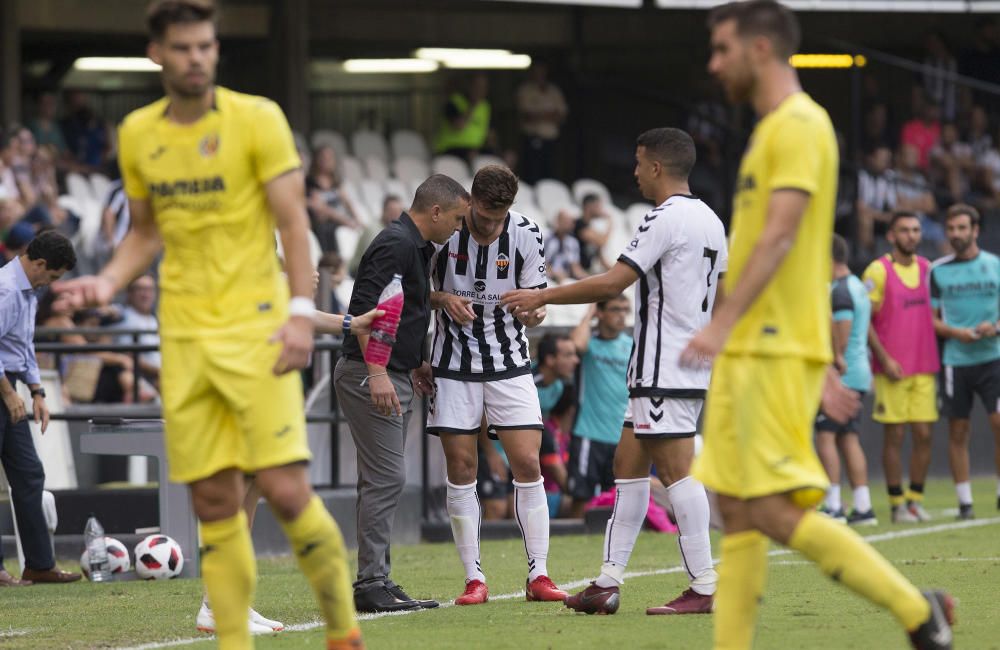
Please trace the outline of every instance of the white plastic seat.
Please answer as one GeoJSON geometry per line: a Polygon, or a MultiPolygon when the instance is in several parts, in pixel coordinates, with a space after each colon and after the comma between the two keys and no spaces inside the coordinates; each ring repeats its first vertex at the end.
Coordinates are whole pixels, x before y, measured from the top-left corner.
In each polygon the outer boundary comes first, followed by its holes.
{"type": "Polygon", "coordinates": [[[430,175],[427,163],[423,160],[413,157],[397,157],[393,163],[392,167],[395,177],[409,183],[416,181],[422,182],[430,175]]]}
{"type": "Polygon", "coordinates": [[[473,159],[472,168],[473,173],[477,172],[478,170],[487,165],[497,165],[505,167],[507,166],[505,161],[499,157],[487,154],[480,154],[473,159]]]}
{"type": "Polygon", "coordinates": [[[535,199],[549,223],[553,220],[560,210],[567,209],[576,209],[575,205],[569,190],[565,184],[558,180],[552,179],[542,179],[535,184],[535,199]]]}
{"type": "Polygon", "coordinates": [[[582,178],[575,181],[572,186],[572,196],[577,204],[582,205],[584,197],[590,194],[597,194],[607,206],[612,204],[611,196],[606,186],[601,182],[597,180],[589,178],[582,178]]]}
{"type": "Polygon", "coordinates": [[[385,195],[385,191],[382,183],[369,179],[364,179],[358,186],[361,196],[361,201],[366,205],[373,215],[381,215],[382,211],[382,206],[385,195]]]}
{"type": "Polygon", "coordinates": [[[350,156],[346,156],[338,160],[338,166],[341,176],[344,180],[359,183],[368,178],[368,176],[359,160],[350,156]]]}
{"type": "Polygon", "coordinates": [[[366,130],[361,130],[353,133],[351,139],[351,143],[353,152],[356,157],[362,160],[375,156],[380,158],[388,164],[389,158],[389,154],[388,147],[382,135],[374,131],[366,130]]]}
{"type": "Polygon", "coordinates": [[[471,177],[469,167],[465,161],[455,156],[449,155],[441,155],[434,158],[431,165],[431,171],[435,174],[442,174],[450,177],[460,182],[464,179],[471,177]]]}
{"type": "Polygon", "coordinates": [[[360,232],[352,228],[341,226],[336,229],[335,234],[339,254],[343,259],[348,261],[352,259],[360,239],[360,232]]]}
{"type": "Polygon", "coordinates": [[[369,178],[376,181],[383,182],[390,178],[390,172],[385,160],[376,156],[370,156],[364,159],[365,168],[367,169],[367,174],[369,178]]]}
{"type": "Polygon", "coordinates": [[[99,173],[92,173],[89,179],[94,198],[103,204],[108,197],[111,184],[111,180],[106,175],[99,173]]]}
{"type": "Polygon", "coordinates": [[[530,184],[523,182],[519,182],[518,191],[513,204],[514,208],[521,205],[527,205],[536,206],[535,190],[530,184]]]}
{"type": "Polygon", "coordinates": [[[394,132],[390,138],[390,142],[394,158],[398,159],[403,158],[413,158],[425,162],[430,159],[429,150],[423,136],[419,133],[412,130],[402,129],[394,132]]]}
{"type": "Polygon", "coordinates": [[[332,146],[339,161],[351,154],[346,138],[340,133],[336,131],[328,129],[321,129],[313,132],[310,143],[314,150],[324,146],[332,146]]]}
{"type": "Polygon", "coordinates": [[[79,202],[95,199],[93,189],[88,179],[81,174],[76,172],[69,172],[66,177],[66,184],[69,195],[79,202]]]}

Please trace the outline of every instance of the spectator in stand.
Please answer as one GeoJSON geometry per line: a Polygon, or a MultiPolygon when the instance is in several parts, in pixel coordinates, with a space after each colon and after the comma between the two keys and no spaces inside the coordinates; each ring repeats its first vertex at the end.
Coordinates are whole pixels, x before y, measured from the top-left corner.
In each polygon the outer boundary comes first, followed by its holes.
{"type": "Polygon", "coordinates": [[[0,199],[15,201],[23,208],[22,198],[17,178],[13,164],[15,156],[15,149],[9,136],[6,132],[3,136],[3,141],[0,147],[0,199]]]}
{"type": "Polygon", "coordinates": [[[344,280],[346,276],[346,264],[340,254],[335,252],[329,252],[323,254],[318,264],[319,268],[328,270],[330,274],[331,284],[330,288],[331,292],[331,306],[329,310],[330,313],[347,313],[346,307],[340,300],[337,295],[336,291],[338,287],[344,280]]]}
{"type": "Polygon", "coordinates": [[[22,221],[13,225],[7,232],[6,236],[3,241],[3,249],[0,253],[0,267],[4,266],[17,257],[26,253],[28,245],[35,236],[35,229],[28,223],[22,221]]]}
{"type": "Polygon", "coordinates": [[[51,93],[44,93],[39,97],[38,106],[38,116],[29,124],[30,128],[39,147],[50,146],[54,148],[58,158],[66,152],[67,146],[61,129],[56,121],[57,103],[55,95],[51,93]]]}
{"type": "Polygon", "coordinates": [[[79,166],[79,171],[87,173],[103,169],[109,149],[109,134],[105,125],[91,108],[86,94],[75,89],[67,94],[68,115],[61,123],[64,138],[69,151],[79,166]]]}
{"type": "Polygon", "coordinates": [[[862,151],[870,151],[879,147],[887,147],[890,151],[895,150],[897,141],[894,129],[890,126],[888,109],[885,103],[879,102],[870,107],[864,117],[862,139],[862,151]]]}
{"type": "Polygon", "coordinates": [[[471,162],[474,155],[483,149],[486,144],[490,129],[491,113],[491,106],[488,100],[489,83],[486,74],[477,73],[469,79],[468,88],[463,92],[455,92],[450,94],[443,111],[443,120],[435,141],[434,150],[436,154],[445,154],[454,155],[471,162]]]}
{"type": "Polygon", "coordinates": [[[727,138],[727,131],[725,127],[729,121],[728,111],[719,94],[720,85],[708,82],[700,85],[697,91],[704,99],[696,104],[688,119],[687,130],[694,140],[696,147],[696,162],[689,179],[692,192],[717,209],[725,203],[726,189],[720,179],[726,178],[725,163],[725,154],[727,138]]]}
{"type": "Polygon", "coordinates": [[[1000,67],[1000,38],[995,21],[992,17],[984,17],[977,22],[973,35],[971,48],[962,53],[959,68],[962,74],[978,79],[993,82],[996,78],[997,71],[1000,67]]]}
{"type": "Polygon", "coordinates": [[[859,172],[858,181],[857,212],[858,223],[857,238],[859,248],[869,253],[873,252],[876,234],[885,232],[896,203],[895,183],[894,172],[890,169],[891,159],[891,151],[886,147],[880,145],[866,155],[866,167],[859,172]]]}
{"type": "Polygon", "coordinates": [[[957,61],[942,31],[935,30],[926,34],[924,43],[926,54],[924,61],[923,86],[930,99],[942,107],[942,114],[945,120],[952,121],[957,118],[957,88],[954,77],[958,69],[957,61]]]}
{"type": "Polygon", "coordinates": [[[625,320],[630,308],[629,300],[624,294],[610,300],[600,302],[590,308],[587,315],[571,333],[571,338],[581,359],[580,383],[581,387],[580,404],[570,443],[569,476],[569,492],[572,498],[571,517],[582,517],[587,504],[597,494],[611,489],[615,486],[614,459],[629,398],[629,391],[626,379],[633,341],[631,336],[625,332],[625,320]],[[591,320],[597,317],[597,329],[592,331],[591,320]]]}
{"type": "Polygon", "coordinates": [[[545,259],[548,265],[547,277],[557,283],[561,283],[567,279],[581,279],[587,275],[580,263],[580,243],[574,235],[576,220],[573,214],[567,208],[559,211],[556,220],[555,227],[544,243],[544,251],[545,259]]]}
{"type": "Polygon", "coordinates": [[[923,171],[928,171],[930,160],[930,152],[938,142],[941,134],[940,106],[929,99],[925,97],[915,118],[903,125],[901,132],[901,144],[910,144],[916,147],[919,153],[919,168],[923,171]]]}
{"type": "Polygon", "coordinates": [[[323,252],[339,251],[335,233],[338,227],[346,227],[358,229],[362,227],[352,204],[342,189],[342,180],[338,172],[336,155],[332,146],[324,145],[315,150],[309,173],[306,179],[308,206],[312,228],[318,239],[323,252]]]}
{"type": "Polygon", "coordinates": [[[922,239],[931,242],[944,252],[947,242],[942,225],[934,219],[937,207],[930,183],[917,167],[919,154],[914,146],[903,144],[897,158],[897,165],[894,176],[896,201],[894,209],[916,213],[921,220],[922,239]]]}
{"type": "Polygon", "coordinates": [[[536,60],[529,71],[529,79],[519,86],[516,100],[523,142],[521,164],[521,178],[530,183],[534,183],[543,178],[554,177],[554,152],[559,136],[561,126],[566,118],[568,110],[564,96],[559,88],[548,80],[549,69],[547,64],[536,60]]]}
{"type": "MultiPolygon", "coordinates": [[[[121,320],[114,325],[115,329],[136,330],[150,330],[155,333],[140,334],[137,340],[132,334],[124,334],[117,337],[116,343],[137,343],[145,345],[159,345],[158,322],[155,312],[157,296],[156,281],[152,275],[147,274],[141,276],[128,285],[126,299],[126,303],[121,309],[121,320]]],[[[159,386],[160,369],[162,364],[160,351],[143,352],[139,355],[138,375],[154,386],[159,386]]]]}
{"type": "Polygon", "coordinates": [[[991,147],[977,158],[977,168],[975,174],[975,178],[978,182],[979,191],[984,194],[986,198],[982,202],[985,207],[995,207],[1000,205],[1000,152],[997,145],[1000,141],[1000,132],[995,143],[991,143],[991,147]]]}
{"type": "Polygon", "coordinates": [[[947,192],[947,197],[956,203],[963,201],[969,189],[969,179],[974,169],[974,160],[971,147],[959,139],[959,132],[957,126],[953,123],[947,123],[942,127],[939,142],[930,152],[931,172],[935,186],[947,192]]]}
{"type": "MultiPolygon", "coordinates": [[[[856,240],[857,236],[858,222],[856,206],[858,193],[858,175],[851,165],[843,164],[839,166],[835,213],[834,228],[837,233],[851,240],[856,240]]],[[[841,162],[847,160],[847,146],[846,139],[843,133],[838,131],[837,136],[841,162]]]]}
{"type": "Polygon", "coordinates": [[[603,202],[598,194],[587,194],[582,201],[582,212],[574,227],[574,236],[578,239],[580,250],[580,263],[584,270],[591,274],[600,270],[594,264],[599,262],[605,271],[610,266],[604,257],[603,248],[609,239],[611,230],[611,220],[604,208],[603,202]]]}
{"type": "Polygon", "coordinates": [[[393,194],[388,194],[383,201],[382,212],[378,222],[366,226],[360,237],[356,247],[354,255],[349,264],[349,271],[352,277],[356,276],[364,253],[381,231],[399,218],[404,209],[401,198],[393,194]]]}
{"type": "Polygon", "coordinates": [[[534,378],[543,420],[543,432],[540,456],[543,477],[545,481],[550,513],[560,511],[561,494],[568,493],[568,474],[560,448],[566,446],[564,432],[568,430],[567,422],[572,421],[577,401],[573,378],[580,361],[574,343],[568,335],[546,334],[540,341],[538,347],[538,358],[534,378]]]}
{"type": "Polygon", "coordinates": [[[20,125],[13,125],[7,130],[4,155],[6,163],[10,168],[15,180],[22,205],[27,209],[35,205],[38,199],[38,189],[34,182],[31,163],[37,152],[37,147],[34,137],[29,129],[20,125]]]}

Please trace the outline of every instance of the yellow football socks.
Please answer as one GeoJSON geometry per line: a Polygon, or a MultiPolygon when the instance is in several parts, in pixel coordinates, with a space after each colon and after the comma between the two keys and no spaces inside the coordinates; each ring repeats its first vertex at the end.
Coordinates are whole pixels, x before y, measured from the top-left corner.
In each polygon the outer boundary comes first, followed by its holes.
{"type": "Polygon", "coordinates": [[[256,563],[245,513],[241,510],[235,516],[219,521],[201,523],[201,567],[203,580],[215,619],[216,633],[220,650],[246,650],[253,647],[248,627],[248,611],[251,605],[256,582],[256,563]]]}
{"type": "Polygon", "coordinates": [[[766,584],[768,539],[756,530],[724,535],[721,541],[721,559],[718,569],[718,584],[715,596],[714,645],[715,650],[749,650],[752,646],[758,609],[766,584]]]}
{"type": "Polygon", "coordinates": [[[349,575],[345,548],[341,532],[319,497],[314,495],[297,519],[291,522],[280,522],[289,540],[301,570],[310,583],[316,595],[327,626],[327,640],[333,642],[358,636],[358,625],[355,614],[352,583],[349,575]]]}
{"type": "Polygon", "coordinates": [[[928,603],[918,590],[884,558],[847,526],[813,511],[805,512],[789,541],[789,546],[818,564],[823,572],[874,603],[890,610],[907,631],[912,631],[928,619],[930,612],[928,603]]]}

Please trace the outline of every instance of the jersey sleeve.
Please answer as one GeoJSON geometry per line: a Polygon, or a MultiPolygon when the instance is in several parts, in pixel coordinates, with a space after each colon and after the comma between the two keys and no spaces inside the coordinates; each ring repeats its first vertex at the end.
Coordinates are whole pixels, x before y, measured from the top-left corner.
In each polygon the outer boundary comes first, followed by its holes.
{"type": "Polygon", "coordinates": [[[784,189],[794,189],[803,191],[811,195],[816,193],[822,173],[822,154],[827,148],[818,140],[823,137],[820,123],[805,112],[794,111],[789,113],[767,143],[771,172],[768,176],[768,192],[784,189]]]}
{"type": "Polygon", "coordinates": [[[138,168],[137,140],[132,133],[133,129],[128,126],[130,121],[126,120],[119,129],[119,165],[122,177],[123,188],[128,197],[138,200],[148,199],[148,190],[138,168]]]}
{"type": "Polygon", "coordinates": [[[252,153],[256,179],[263,184],[279,176],[302,165],[296,150],[291,130],[286,118],[278,105],[271,100],[261,99],[253,106],[252,131],[254,138],[254,148],[252,153]]]}
{"type": "Polygon", "coordinates": [[[931,304],[934,309],[940,308],[941,289],[938,280],[938,273],[936,273],[937,267],[931,266],[929,273],[929,280],[931,300],[931,304]]]}
{"type": "Polygon", "coordinates": [[[531,222],[527,228],[529,232],[524,233],[523,246],[521,252],[524,257],[523,265],[518,278],[519,286],[525,288],[545,287],[547,283],[545,254],[544,249],[544,239],[537,223],[531,222]]]}
{"type": "Polygon", "coordinates": [[[662,218],[663,207],[652,209],[644,218],[643,223],[638,226],[632,239],[617,260],[633,268],[640,277],[646,275],[651,268],[655,265],[672,246],[673,233],[668,218],[662,218]]]}
{"type": "Polygon", "coordinates": [[[854,316],[854,302],[847,284],[843,282],[838,282],[835,285],[831,295],[833,320],[839,322],[853,320],[854,316]]]}
{"type": "Polygon", "coordinates": [[[884,289],[886,281],[886,272],[884,267],[879,260],[874,260],[866,269],[862,277],[866,289],[872,304],[872,309],[878,312],[884,297],[884,289]]]}

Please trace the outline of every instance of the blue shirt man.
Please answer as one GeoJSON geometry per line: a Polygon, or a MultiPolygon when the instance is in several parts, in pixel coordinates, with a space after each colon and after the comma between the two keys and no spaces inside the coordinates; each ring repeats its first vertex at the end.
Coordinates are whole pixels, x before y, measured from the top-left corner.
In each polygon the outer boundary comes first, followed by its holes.
{"type": "Polygon", "coordinates": [[[846,371],[842,376],[842,383],[853,390],[864,393],[871,389],[872,374],[868,356],[867,340],[871,313],[871,304],[867,290],[861,280],[852,274],[834,280],[831,292],[832,309],[834,322],[843,322],[850,321],[851,325],[846,347],[843,354],[846,365],[846,371]]]}
{"type": "Polygon", "coordinates": [[[33,347],[34,323],[37,306],[36,291],[60,278],[64,272],[75,267],[76,260],[72,245],[64,236],[50,230],[37,236],[28,245],[26,254],[12,260],[0,270],[0,398],[0,459],[11,487],[11,494],[25,558],[21,580],[14,579],[4,568],[0,554],[0,585],[20,586],[34,582],[69,582],[80,579],[81,575],[56,570],[46,522],[42,508],[42,495],[45,477],[44,470],[36,451],[27,419],[29,412],[16,390],[18,380],[28,385],[32,398],[31,417],[40,424],[42,432],[46,430],[49,417],[33,347]]]}

